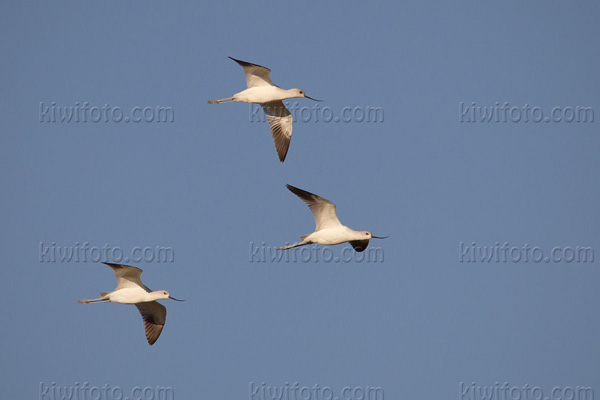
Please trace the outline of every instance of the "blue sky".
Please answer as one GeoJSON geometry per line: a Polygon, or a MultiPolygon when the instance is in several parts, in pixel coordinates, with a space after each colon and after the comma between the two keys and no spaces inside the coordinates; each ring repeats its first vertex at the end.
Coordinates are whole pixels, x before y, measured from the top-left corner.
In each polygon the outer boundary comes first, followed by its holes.
{"type": "MultiPolygon", "coordinates": [[[[598,3],[590,1],[355,3],[338,1],[312,4],[255,1],[249,3],[145,2],[105,3],[56,1],[52,2],[4,2],[1,7],[2,54],[1,141],[4,222],[2,327],[0,331],[5,398],[51,398],[40,388],[82,385],[119,387],[128,394],[135,387],[171,387],[177,399],[263,399],[251,393],[252,385],[330,387],[341,400],[343,388],[380,387],[387,399],[481,398],[470,387],[538,387],[551,399],[551,389],[584,386],[600,394],[599,235],[599,182],[600,56],[594,45],[600,34],[598,3]],[[153,289],[165,289],[187,302],[162,301],[168,310],[167,324],[158,342],[150,348],[145,341],[141,319],[134,307],[116,304],[79,305],[76,301],[116,287],[111,269],[97,262],[50,262],[43,248],[84,246],[91,247],[173,249],[173,262],[142,261],[131,264],[144,269],[143,282],[153,289]],[[300,87],[339,117],[342,110],[382,109],[382,121],[323,122],[323,113],[296,122],[286,163],[280,164],[265,122],[251,122],[252,109],[245,104],[208,105],[206,100],[230,96],[246,87],[242,69],[227,56],[267,66],[275,83],[284,88],[300,87]],[[288,183],[335,201],[343,224],[390,238],[370,243],[383,251],[383,262],[324,262],[310,246],[307,261],[290,262],[252,259],[253,245],[271,249],[295,241],[315,228],[308,208],[284,187],[288,183]],[[174,111],[170,122],[48,122],[45,107],[118,106],[127,116],[135,109],[167,107],[174,111]],[[508,114],[507,122],[468,121],[464,109],[508,114]],[[574,256],[578,248],[592,248],[596,259],[582,261],[574,256]],[[502,251],[508,261],[480,259],[486,250],[502,251]],[[576,120],[580,108],[594,113],[594,120],[576,120]]],[[[313,112],[313,101],[296,98],[287,103],[313,112]]],[[[333,257],[342,257],[348,244],[329,248],[333,257]]]]}

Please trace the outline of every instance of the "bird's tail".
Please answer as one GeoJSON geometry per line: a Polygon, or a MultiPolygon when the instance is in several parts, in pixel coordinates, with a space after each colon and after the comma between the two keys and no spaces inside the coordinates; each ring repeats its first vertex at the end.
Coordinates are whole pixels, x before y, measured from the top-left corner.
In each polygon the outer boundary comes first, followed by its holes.
{"type": "Polygon", "coordinates": [[[228,98],[221,99],[209,100],[208,103],[210,104],[219,104],[221,103],[234,101],[234,98],[232,97],[228,98]]]}
{"type": "Polygon", "coordinates": [[[100,293],[101,297],[96,299],[87,299],[79,300],[78,303],[83,304],[93,303],[100,302],[109,302],[110,300],[108,296],[107,296],[109,292],[102,292],[100,293]]]}
{"type": "Polygon", "coordinates": [[[285,250],[301,246],[308,245],[312,243],[311,241],[304,241],[300,242],[291,245],[287,245],[279,248],[278,250],[285,250]]]}

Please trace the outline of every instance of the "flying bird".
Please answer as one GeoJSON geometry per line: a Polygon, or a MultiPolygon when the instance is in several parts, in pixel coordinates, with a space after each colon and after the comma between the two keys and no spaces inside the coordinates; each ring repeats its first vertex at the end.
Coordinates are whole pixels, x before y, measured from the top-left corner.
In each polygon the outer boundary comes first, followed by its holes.
{"type": "Polygon", "coordinates": [[[279,250],[285,250],[314,243],[325,245],[335,245],[347,242],[351,244],[355,251],[360,252],[364,251],[368,246],[370,238],[383,239],[389,236],[382,237],[376,236],[367,231],[356,231],[341,224],[337,216],[335,204],[319,196],[288,184],[286,185],[288,189],[306,203],[312,212],[316,225],[316,230],[312,233],[301,237],[302,241],[291,245],[280,247],[279,250]]]}
{"type": "Polygon", "coordinates": [[[100,292],[100,298],[79,300],[78,303],[83,303],[112,302],[124,304],[134,304],[137,308],[142,316],[144,323],[146,337],[150,346],[156,342],[162,331],[166,320],[166,307],[156,301],[160,299],[170,299],[178,301],[184,301],[173,298],[166,290],[153,291],[143,284],[140,278],[142,270],[135,267],[120,264],[104,263],[113,269],[117,280],[117,286],[115,290],[111,292],[100,292]]]}
{"type": "Polygon", "coordinates": [[[265,67],[228,57],[239,64],[244,70],[248,88],[228,98],[212,100],[207,101],[210,104],[216,104],[233,101],[238,102],[256,103],[261,105],[268,120],[275,145],[280,161],[284,162],[288,151],[291,139],[293,118],[291,114],[282,101],[282,100],[292,98],[307,98],[312,100],[319,101],[306,95],[303,90],[295,88],[286,90],[280,88],[273,83],[270,78],[270,74],[271,70],[265,67]]]}

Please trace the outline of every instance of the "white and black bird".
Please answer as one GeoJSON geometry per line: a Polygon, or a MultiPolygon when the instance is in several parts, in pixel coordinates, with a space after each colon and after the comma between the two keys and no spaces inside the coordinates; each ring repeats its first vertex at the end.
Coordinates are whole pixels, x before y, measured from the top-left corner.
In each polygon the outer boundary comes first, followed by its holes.
{"type": "Polygon", "coordinates": [[[293,119],[292,115],[285,106],[282,100],[292,98],[307,98],[312,100],[319,101],[306,95],[303,90],[297,88],[285,90],[275,85],[270,78],[270,74],[271,70],[265,67],[228,57],[240,65],[244,70],[247,83],[247,89],[235,94],[231,97],[222,99],[208,100],[208,104],[217,104],[227,102],[239,102],[256,103],[261,105],[268,120],[275,145],[280,161],[284,162],[288,151],[291,139],[293,119]]]}
{"type": "Polygon", "coordinates": [[[78,303],[85,303],[112,302],[124,304],[132,304],[136,306],[142,316],[144,323],[146,337],[149,344],[152,345],[156,342],[162,331],[166,320],[166,307],[156,301],[160,299],[170,299],[178,301],[184,301],[173,298],[166,290],[153,291],[143,284],[140,277],[143,271],[135,267],[120,264],[104,263],[113,269],[117,280],[117,286],[115,290],[111,292],[100,292],[100,298],[92,299],[79,300],[78,303]]]}
{"type": "Polygon", "coordinates": [[[334,245],[349,242],[357,252],[363,252],[368,246],[370,239],[383,239],[389,236],[381,237],[372,235],[369,231],[356,231],[341,224],[337,216],[335,204],[317,195],[287,184],[288,189],[306,203],[312,212],[316,225],[315,232],[301,237],[302,241],[291,245],[280,247],[279,250],[286,250],[291,248],[315,243],[325,245],[334,245]]]}

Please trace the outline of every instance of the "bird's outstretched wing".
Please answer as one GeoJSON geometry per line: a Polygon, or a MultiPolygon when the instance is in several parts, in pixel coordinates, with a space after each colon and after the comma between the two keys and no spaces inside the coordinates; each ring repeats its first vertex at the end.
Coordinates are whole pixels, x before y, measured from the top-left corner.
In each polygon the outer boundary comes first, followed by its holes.
{"type": "Polygon", "coordinates": [[[350,241],[349,243],[351,244],[355,251],[359,252],[363,252],[368,246],[369,242],[369,239],[365,239],[367,240],[362,240],[350,241]]]}
{"type": "Polygon", "coordinates": [[[145,288],[142,282],[140,277],[143,270],[139,269],[140,268],[120,264],[104,263],[113,269],[117,280],[117,289],[139,287],[145,288]]]}
{"type": "Polygon", "coordinates": [[[159,337],[163,329],[166,319],[166,307],[155,301],[150,302],[136,303],[135,305],[142,316],[144,323],[146,337],[149,345],[153,345],[159,337]]]}
{"type": "Polygon", "coordinates": [[[247,87],[249,88],[257,86],[275,86],[270,78],[270,74],[271,70],[265,67],[255,64],[250,63],[230,57],[228,57],[239,64],[244,70],[247,82],[247,87]]]}
{"type": "Polygon", "coordinates": [[[284,162],[288,151],[291,139],[292,133],[293,117],[281,100],[261,104],[269,124],[274,142],[280,161],[284,162]]]}
{"type": "Polygon", "coordinates": [[[312,212],[316,225],[316,231],[326,228],[332,228],[342,226],[337,216],[335,204],[319,196],[288,184],[287,187],[291,192],[295,194],[307,204],[312,212]]]}

